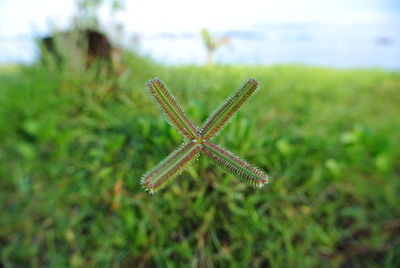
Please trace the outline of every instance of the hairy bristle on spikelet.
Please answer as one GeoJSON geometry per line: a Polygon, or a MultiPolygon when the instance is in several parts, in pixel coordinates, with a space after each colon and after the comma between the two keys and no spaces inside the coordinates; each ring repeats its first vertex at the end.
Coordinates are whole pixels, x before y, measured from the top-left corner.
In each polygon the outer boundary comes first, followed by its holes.
{"type": "Polygon", "coordinates": [[[212,161],[221,166],[227,171],[231,173],[236,176],[244,182],[249,185],[259,188],[268,182],[268,176],[262,171],[236,156],[227,150],[220,147],[210,142],[206,141],[203,143],[202,150],[212,161]]]}
{"type": "Polygon", "coordinates": [[[162,82],[162,81],[157,78],[155,78],[147,82],[147,88],[153,98],[158,105],[160,109],[166,116],[168,122],[182,134],[185,138],[192,139],[198,136],[199,134],[196,128],[190,120],[176,101],[175,98],[162,82]]]}
{"type": "Polygon", "coordinates": [[[205,139],[212,139],[221,129],[233,116],[246,101],[258,88],[259,84],[255,79],[249,79],[234,93],[218,108],[217,108],[205,122],[203,125],[201,132],[201,136],[205,139]]]}
{"type": "Polygon", "coordinates": [[[149,191],[150,193],[154,193],[160,190],[174,178],[187,168],[190,163],[195,160],[199,153],[202,146],[192,141],[189,142],[184,144],[175,151],[170,154],[167,158],[162,161],[155,167],[150,171],[143,176],[141,182],[145,189],[149,191]]]}

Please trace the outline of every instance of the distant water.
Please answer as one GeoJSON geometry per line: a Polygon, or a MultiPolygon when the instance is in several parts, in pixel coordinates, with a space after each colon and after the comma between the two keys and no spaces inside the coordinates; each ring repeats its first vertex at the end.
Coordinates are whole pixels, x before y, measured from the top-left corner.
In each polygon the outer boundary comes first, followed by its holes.
{"type": "MultiPolygon", "coordinates": [[[[219,63],[264,64],[298,63],[302,64],[328,66],[341,68],[364,67],[376,67],[388,69],[400,69],[400,22],[398,25],[393,24],[370,25],[331,26],[327,25],[266,25],[254,26],[251,30],[221,32],[215,35],[220,36],[229,36],[231,40],[230,44],[219,49],[215,54],[215,61],[219,63]]],[[[204,63],[206,53],[199,36],[194,34],[174,35],[161,34],[155,36],[141,38],[141,44],[142,50],[156,59],[163,62],[173,64],[185,63],[198,64],[204,63]]]]}
{"type": "MultiPolygon", "coordinates": [[[[213,33],[217,36],[228,36],[232,39],[229,45],[221,47],[215,54],[215,62],[226,64],[270,64],[295,63],[336,67],[341,68],[351,68],[356,67],[367,68],[376,67],[380,68],[400,70],[400,20],[396,22],[367,25],[363,24],[343,26],[310,24],[300,25],[296,24],[290,25],[256,25],[246,29],[213,33]]],[[[176,34],[165,33],[152,36],[139,36],[139,47],[142,52],[161,62],[169,64],[204,64],[206,53],[198,33],[176,34]]],[[[28,38],[22,38],[0,40],[0,63],[15,62],[32,62],[37,57],[38,51],[32,37],[28,38]]]]}

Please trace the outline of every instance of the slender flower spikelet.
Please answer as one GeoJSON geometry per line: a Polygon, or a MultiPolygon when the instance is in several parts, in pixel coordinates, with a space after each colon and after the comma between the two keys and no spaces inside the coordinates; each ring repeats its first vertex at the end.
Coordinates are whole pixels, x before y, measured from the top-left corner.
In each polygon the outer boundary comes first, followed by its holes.
{"type": "Polygon", "coordinates": [[[211,116],[206,120],[202,128],[201,132],[201,136],[205,139],[210,139],[217,135],[221,128],[229,122],[232,117],[239,109],[246,100],[258,89],[259,83],[253,79],[249,79],[217,109],[213,112],[211,116]]]}
{"type": "Polygon", "coordinates": [[[161,80],[155,78],[147,82],[147,89],[153,97],[156,102],[159,106],[160,110],[165,113],[167,120],[171,126],[175,127],[183,136],[189,139],[195,138],[199,135],[197,130],[184,112],[183,112],[181,107],[179,106],[171,92],[165,87],[161,80]]]}
{"type": "Polygon", "coordinates": [[[188,167],[197,157],[202,152],[215,163],[221,166],[227,171],[233,174],[247,184],[259,188],[268,182],[268,176],[262,171],[236,156],[230,152],[214,144],[209,141],[218,134],[223,127],[231,120],[234,115],[252,94],[258,89],[259,83],[253,79],[249,79],[210,116],[203,125],[202,129],[200,133],[178,104],[172,94],[159,79],[155,78],[147,82],[147,89],[161,110],[165,114],[167,121],[185,138],[185,143],[143,176],[141,182],[145,189],[151,193],[155,193],[164,187],[171,181],[188,167]]]}
{"type": "Polygon", "coordinates": [[[151,170],[143,176],[141,181],[143,186],[151,193],[154,193],[163,188],[169,182],[187,168],[189,165],[198,155],[202,146],[192,141],[188,143],[184,144],[165,159],[158,164],[155,168],[151,170]]]}
{"type": "Polygon", "coordinates": [[[254,187],[261,188],[264,184],[268,182],[268,177],[265,173],[236,156],[230,152],[212,143],[205,141],[202,146],[202,150],[205,154],[208,157],[217,164],[224,168],[227,171],[238,177],[244,182],[249,185],[254,187]]]}

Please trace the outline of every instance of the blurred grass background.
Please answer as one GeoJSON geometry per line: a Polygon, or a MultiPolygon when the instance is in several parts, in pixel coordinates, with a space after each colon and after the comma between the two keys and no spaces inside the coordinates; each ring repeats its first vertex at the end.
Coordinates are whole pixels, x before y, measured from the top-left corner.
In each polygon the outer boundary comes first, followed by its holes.
{"type": "Polygon", "coordinates": [[[5,267],[208,267],[212,266],[223,267],[396,267],[400,261],[400,120],[400,73],[377,70],[337,70],[326,68],[298,66],[164,66],[132,53],[127,53],[122,57],[127,70],[120,76],[98,76],[93,68],[83,72],[57,71],[38,65],[0,68],[0,266],[5,267]],[[144,82],[157,75],[171,88],[191,118],[200,124],[208,114],[250,76],[261,82],[261,89],[215,141],[269,172],[272,182],[261,191],[249,188],[202,157],[165,190],[151,197],[140,188],[140,177],[181,143],[180,136],[162,118],[146,92],[144,82]]]}

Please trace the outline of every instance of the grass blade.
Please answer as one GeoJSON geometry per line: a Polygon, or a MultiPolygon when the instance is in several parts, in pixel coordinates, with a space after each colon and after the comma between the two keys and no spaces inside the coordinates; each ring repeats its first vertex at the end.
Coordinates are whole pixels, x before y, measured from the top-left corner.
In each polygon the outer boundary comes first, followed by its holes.
{"type": "Polygon", "coordinates": [[[255,79],[249,79],[232,95],[218,108],[213,112],[211,116],[207,119],[203,125],[201,132],[201,136],[205,139],[210,139],[214,137],[219,131],[232,117],[239,109],[242,105],[258,88],[259,84],[255,79]]]}
{"type": "Polygon", "coordinates": [[[183,111],[176,101],[172,94],[158,78],[155,78],[147,82],[147,88],[153,98],[158,105],[161,111],[165,113],[168,122],[179,131],[182,135],[190,140],[194,139],[198,136],[198,132],[196,128],[183,111]]]}
{"type": "Polygon", "coordinates": [[[181,173],[196,157],[199,154],[201,147],[200,145],[192,141],[184,144],[179,148],[175,151],[171,153],[168,157],[159,163],[155,168],[151,170],[143,176],[141,182],[144,187],[152,194],[158,191],[164,187],[169,182],[175,177],[181,173]]]}
{"type": "Polygon", "coordinates": [[[240,179],[247,184],[254,187],[261,188],[269,179],[267,175],[262,171],[236,156],[230,152],[214,144],[204,140],[202,150],[212,161],[221,166],[227,171],[238,177],[240,179]]]}

